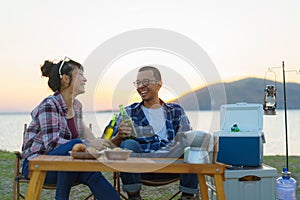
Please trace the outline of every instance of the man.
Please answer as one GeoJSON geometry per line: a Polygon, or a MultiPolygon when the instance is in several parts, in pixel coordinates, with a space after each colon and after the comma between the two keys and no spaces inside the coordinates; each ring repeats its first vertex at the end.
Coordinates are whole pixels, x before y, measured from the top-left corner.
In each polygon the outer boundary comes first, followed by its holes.
{"type": "MultiPolygon", "coordinates": [[[[183,109],[180,105],[172,103],[165,103],[159,98],[158,93],[162,85],[161,75],[159,70],[157,68],[150,66],[146,66],[139,69],[137,76],[137,79],[134,83],[138,92],[142,99],[142,102],[133,104],[126,107],[126,110],[134,122],[138,127],[151,127],[155,134],[145,139],[146,138],[127,139],[131,134],[131,128],[121,121],[120,115],[117,120],[112,140],[113,143],[122,148],[129,149],[137,153],[142,153],[152,152],[168,145],[174,143],[175,137],[177,133],[190,130],[190,122],[183,109]]],[[[121,173],[121,177],[123,184],[123,190],[127,192],[129,200],[137,200],[141,199],[140,193],[141,187],[141,177],[143,178],[147,176],[147,174],[127,173],[121,173]]],[[[181,200],[194,199],[194,194],[199,194],[198,183],[198,179],[196,174],[181,174],[179,188],[182,193],[181,200]]],[[[166,178],[165,176],[171,176],[171,174],[159,174],[159,178],[166,178]]],[[[156,177],[152,173],[150,177],[156,177]]]]}

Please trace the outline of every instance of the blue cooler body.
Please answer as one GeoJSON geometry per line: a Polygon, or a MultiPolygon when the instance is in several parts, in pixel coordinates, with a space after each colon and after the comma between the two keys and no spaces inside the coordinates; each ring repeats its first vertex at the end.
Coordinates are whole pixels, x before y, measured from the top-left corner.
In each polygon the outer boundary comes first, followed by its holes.
{"type": "Polygon", "coordinates": [[[238,166],[246,166],[253,167],[260,166],[263,162],[263,143],[265,142],[264,135],[262,130],[263,124],[263,110],[261,104],[256,104],[239,103],[235,104],[230,104],[222,105],[220,111],[220,126],[221,130],[214,133],[214,137],[218,137],[218,145],[217,162],[221,162],[229,165],[238,166]],[[240,132],[232,132],[231,129],[235,123],[238,127],[240,132]]]}

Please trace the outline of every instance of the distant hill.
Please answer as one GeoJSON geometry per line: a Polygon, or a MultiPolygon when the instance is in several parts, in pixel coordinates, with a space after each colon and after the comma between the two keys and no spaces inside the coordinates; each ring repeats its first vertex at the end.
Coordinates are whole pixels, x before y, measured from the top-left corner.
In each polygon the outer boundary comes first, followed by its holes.
{"type": "MultiPolygon", "coordinates": [[[[175,100],[175,102],[179,102],[186,110],[218,110],[222,104],[230,104],[240,102],[254,103],[263,104],[264,92],[265,87],[268,82],[263,79],[253,78],[248,78],[240,80],[226,83],[220,83],[208,86],[187,94],[175,100]]],[[[294,83],[286,83],[287,105],[287,109],[300,109],[300,84],[294,83]]],[[[283,83],[276,82],[277,98],[277,109],[283,109],[283,83]]]]}

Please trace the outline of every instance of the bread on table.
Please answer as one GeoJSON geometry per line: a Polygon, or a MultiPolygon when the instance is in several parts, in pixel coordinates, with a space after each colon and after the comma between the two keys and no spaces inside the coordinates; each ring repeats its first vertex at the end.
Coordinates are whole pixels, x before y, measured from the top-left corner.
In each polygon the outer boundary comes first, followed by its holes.
{"type": "Polygon", "coordinates": [[[87,146],[81,143],[78,144],[75,144],[72,149],[72,152],[86,152],[87,147],[86,149],[86,147],[87,146]]]}

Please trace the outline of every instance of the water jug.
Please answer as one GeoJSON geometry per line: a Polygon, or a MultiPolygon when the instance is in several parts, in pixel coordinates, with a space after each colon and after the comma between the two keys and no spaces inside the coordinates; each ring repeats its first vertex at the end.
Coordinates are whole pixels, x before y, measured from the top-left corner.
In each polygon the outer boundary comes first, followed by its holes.
{"type": "Polygon", "coordinates": [[[282,176],[276,179],[276,200],[296,200],[296,181],[295,179],[291,177],[291,172],[288,171],[287,168],[283,168],[282,175],[282,176]]]}

